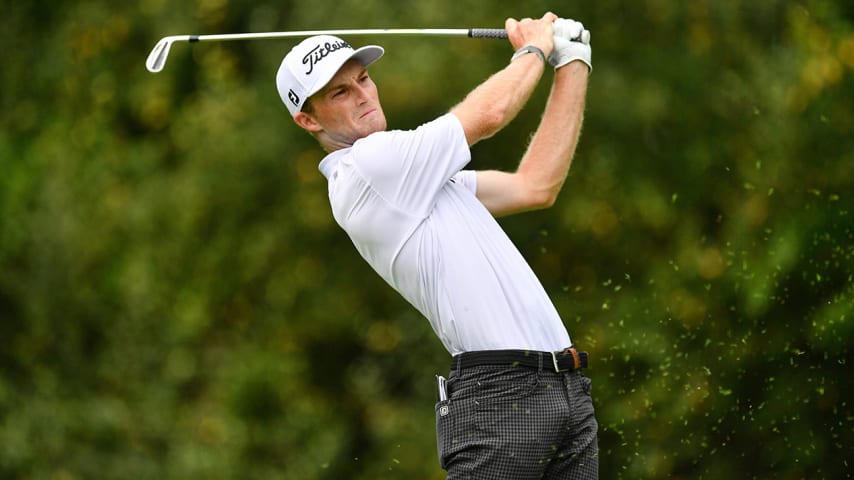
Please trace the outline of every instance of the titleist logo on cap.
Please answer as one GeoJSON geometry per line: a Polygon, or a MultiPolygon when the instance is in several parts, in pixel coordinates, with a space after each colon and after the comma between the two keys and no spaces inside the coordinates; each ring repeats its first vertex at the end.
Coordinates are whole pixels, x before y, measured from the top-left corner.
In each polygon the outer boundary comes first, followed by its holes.
{"type": "Polygon", "coordinates": [[[341,41],[335,42],[327,42],[322,45],[317,45],[305,55],[302,61],[303,64],[308,66],[308,70],[304,73],[307,75],[311,74],[315,65],[328,55],[338,50],[345,48],[353,49],[347,42],[341,41]]]}

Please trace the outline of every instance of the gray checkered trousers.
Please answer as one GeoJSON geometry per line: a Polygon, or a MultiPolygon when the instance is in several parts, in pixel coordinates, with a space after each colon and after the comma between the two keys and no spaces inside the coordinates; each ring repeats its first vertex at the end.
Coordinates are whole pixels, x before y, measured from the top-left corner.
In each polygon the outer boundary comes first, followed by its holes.
{"type": "Polygon", "coordinates": [[[591,397],[591,381],[579,370],[557,373],[547,353],[540,357],[539,368],[519,365],[486,365],[466,367],[464,362],[454,362],[447,384],[448,399],[436,403],[437,444],[440,466],[448,472],[447,480],[477,479],[506,480],[550,479],[575,480],[598,478],[598,453],[597,436],[598,428],[591,397]]]}

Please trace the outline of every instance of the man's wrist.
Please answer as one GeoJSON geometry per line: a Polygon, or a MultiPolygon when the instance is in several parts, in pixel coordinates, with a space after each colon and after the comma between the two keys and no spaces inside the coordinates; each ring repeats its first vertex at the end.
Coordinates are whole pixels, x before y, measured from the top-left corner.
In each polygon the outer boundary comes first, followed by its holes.
{"type": "Polygon", "coordinates": [[[586,62],[580,59],[575,59],[559,67],[555,68],[555,72],[561,72],[562,74],[573,75],[573,76],[582,75],[586,76],[590,74],[592,69],[586,62]]]}
{"type": "Polygon", "coordinates": [[[522,47],[515,52],[511,58],[511,62],[515,60],[520,57],[529,53],[533,53],[540,58],[544,64],[547,64],[547,59],[544,53],[540,48],[533,45],[527,45],[522,47]]]}

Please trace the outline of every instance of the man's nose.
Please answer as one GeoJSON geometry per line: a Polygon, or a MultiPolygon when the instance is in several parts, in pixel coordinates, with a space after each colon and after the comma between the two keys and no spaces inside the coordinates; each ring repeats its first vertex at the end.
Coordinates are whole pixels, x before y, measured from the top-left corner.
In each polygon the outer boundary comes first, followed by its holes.
{"type": "Polygon", "coordinates": [[[367,89],[358,82],[354,82],[353,87],[353,91],[357,99],[361,102],[368,101],[369,97],[367,89]]]}

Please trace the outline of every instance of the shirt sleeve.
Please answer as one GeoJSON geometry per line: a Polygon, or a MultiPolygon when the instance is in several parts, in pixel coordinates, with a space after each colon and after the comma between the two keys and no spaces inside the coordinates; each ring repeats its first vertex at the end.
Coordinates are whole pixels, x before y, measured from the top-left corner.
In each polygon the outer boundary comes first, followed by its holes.
{"type": "Polygon", "coordinates": [[[451,179],[451,181],[463,186],[472,193],[476,195],[477,191],[477,176],[476,171],[472,170],[463,170],[455,174],[451,179]]]}
{"type": "Polygon", "coordinates": [[[384,200],[396,208],[413,215],[426,215],[432,208],[438,193],[471,159],[470,153],[462,126],[454,115],[446,114],[413,130],[378,132],[356,142],[353,148],[353,164],[369,184],[384,200]]]}

